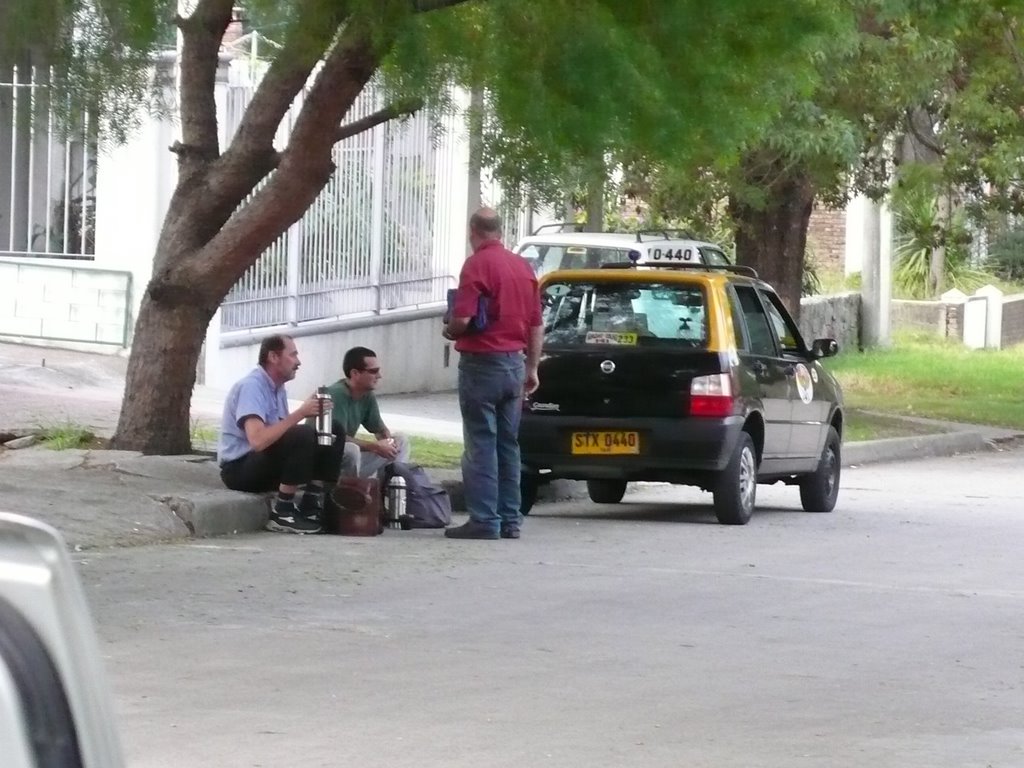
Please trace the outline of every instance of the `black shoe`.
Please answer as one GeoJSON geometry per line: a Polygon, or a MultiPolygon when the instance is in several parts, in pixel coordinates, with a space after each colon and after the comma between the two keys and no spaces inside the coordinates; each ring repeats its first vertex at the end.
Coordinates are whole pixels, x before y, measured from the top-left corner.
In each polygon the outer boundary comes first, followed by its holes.
{"type": "Polygon", "coordinates": [[[518,527],[502,526],[500,533],[501,538],[510,539],[520,539],[520,530],[518,527]]]}
{"type": "Polygon", "coordinates": [[[322,494],[306,492],[303,496],[298,509],[300,515],[318,522],[322,519],[324,507],[324,498],[322,494]]]}
{"type": "Polygon", "coordinates": [[[485,525],[484,525],[471,520],[459,526],[448,528],[445,531],[445,537],[449,538],[460,539],[495,540],[499,539],[499,532],[485,525]]]}
{"type": "Polygon", "coordinates": [[[301,514],[294,504],[286,504],[276,503],[274,508],[265,527],[267,531],[303,534],[313,534],[320,533],[322,529],[319,522],[308,518],[301,514]]]}

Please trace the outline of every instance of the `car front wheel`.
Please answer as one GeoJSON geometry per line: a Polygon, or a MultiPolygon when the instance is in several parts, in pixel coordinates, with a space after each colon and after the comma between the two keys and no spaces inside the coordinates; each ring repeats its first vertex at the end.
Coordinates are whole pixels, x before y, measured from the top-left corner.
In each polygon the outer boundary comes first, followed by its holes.
{"type": "Polygon", "coordinates": [[[817,470],[812,474],[801,479],[799,484],[801,504],[805,511],[827,513],[834,509],[838,498],[841,470],[841,448],[839,436],[835,428],[830,426],[817,470]]]}
{"type": "Polygon", "coordinates": [[[609,504],[615,504],[620,502],[624,496],[627,485],[626,481],[613,480],[607,479],[587,480],[587,486],[588,494],[591,500],[596,503],[609,504]]]}
{"type": "Polygon", "coordinates": [[[713,491],[715,515],[720,523],[728,525],[744,525],[749,521],[755,506],[757,479],[757,458],[752,437],[746,432],[741,432],[732,456],[726,468],[720,473],[713,491]]]}

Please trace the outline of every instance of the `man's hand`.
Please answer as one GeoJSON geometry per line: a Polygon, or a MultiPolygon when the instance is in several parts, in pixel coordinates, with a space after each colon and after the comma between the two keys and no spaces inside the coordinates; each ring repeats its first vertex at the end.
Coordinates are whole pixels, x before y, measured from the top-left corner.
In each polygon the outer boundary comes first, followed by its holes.
{"type": "Polygon", "coordinates": [[[533,394],[539,387],[539,379],[538,370],[535,368],[527,368],[524,384],[524,392],[527,396],[533,394]]]}
{"type": "Polygon", "coordinates": [[[385,459],[389,460],[393,460],[397,457],[398,453],[396,442],[391,437],[372,443],[370,450],[385,459]]]}
{"type": "Polygon", "coordinates": [[[315,393],[302,403],[296,411],[304,418],[312,418],[320,415],[321,401],[315,393]]]}
{"type": "Polygon", "coordinates": [[[468,317],[452,317],[445,325],[442,332],[443,337],[449,340],[456,340],[467,332],[472,318],[468,317]]]}

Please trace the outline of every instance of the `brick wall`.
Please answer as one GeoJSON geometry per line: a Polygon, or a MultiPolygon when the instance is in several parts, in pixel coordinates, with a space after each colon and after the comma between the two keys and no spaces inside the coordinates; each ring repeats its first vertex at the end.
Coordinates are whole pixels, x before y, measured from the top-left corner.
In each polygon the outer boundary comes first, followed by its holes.
{"type": "Polygon", "coordinates": [[[810,218],[807,237],[808,254],[816,265],[832,269],[842,269],[845,260],[846,220],[845,210],[838,210],[815,206],[810,218]]]}
{"type": "Polygon", "coordinates": [[[901,330],[933,333],[937,335],[946,335],[947,321],[947,305],[936,301],[896,300],[892,300],[890,307],[890,322],[892,331],[901,330]]]}
{"type": "Polygon", "coordinates": [[[1024,343],[1024,294],[1004,298],[1003,308],[1001,342],[1002,348],[1024,343]]]}

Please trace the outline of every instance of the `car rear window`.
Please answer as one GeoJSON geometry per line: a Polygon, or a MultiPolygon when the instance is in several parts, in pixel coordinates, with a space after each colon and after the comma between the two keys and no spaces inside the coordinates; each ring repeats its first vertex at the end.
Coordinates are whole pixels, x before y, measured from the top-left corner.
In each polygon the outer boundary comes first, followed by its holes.
{"type": "Polygon", "coordinates": [[[629,263],[631,253],[639,253],[642,261],[690,262],[717,265],[729,265],[729,260],[721,250],[703,245],[695,249],[667,247],[663,249],[656,242],[644,241],[632,248],[551,245],[531,243],[523,247],[519,253],[531,265],[538,277],[556,270],[583,269],[595,269],[610,263],[629,263]]]}
{"type": "Polygon", "coordinates": [[[606,263],[628,262],[630,249],[550,245],[531,245],[524,248],[520,253],[533,267],[538,277],[556,270],[581,269],[595,269],[606,263]]]}
{"type": "Polygon", "coordinates": [[[623,282],[576,282],[556,281],[546,284],[542,290],[544,310],[545,344],[558,346],[608,345],[650,347],[655,346],[702,348],[706,346],[708,337],[705,293],[699,284],[676,283],[668,284],[623,282]]]}

